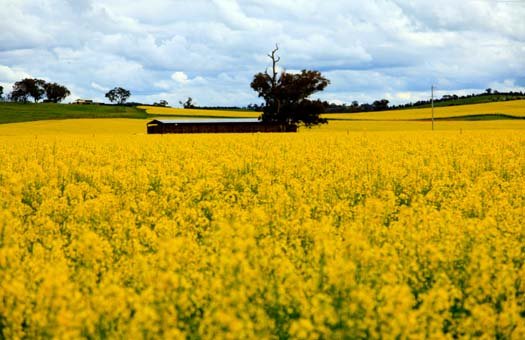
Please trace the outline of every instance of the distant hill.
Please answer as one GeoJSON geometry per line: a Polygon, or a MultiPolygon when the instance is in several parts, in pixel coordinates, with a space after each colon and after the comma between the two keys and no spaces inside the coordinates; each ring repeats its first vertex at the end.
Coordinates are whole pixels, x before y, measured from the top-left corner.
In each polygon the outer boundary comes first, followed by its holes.
{"type": "MultiPolygon", "coordinates": [[[[525,119],[525,100],[515,100],[513,101],[503,101],[477,104],[446,106],[435,107],[434,116],[436,120],[498,120],[525,119]]],[[[432,118],[432,108],[418,107],[407,109],[389,110],[373,112],[350,113],[330,114],[325,114],[324,117],[330,120],[355,120],[388,121],[415,121],[428,120],[432,118]]]]}
{"type": "MultiPolygon", "coordinates": [[[[462,96],[454,95],[445,95],[441,98],[434,98],[434,107],[445,107],[463,105],[479,104],[520,100],[525,100],[525,93],[519,92],[514,92],[502,93],[488,89],[489,92],[478,94],[473,94],[462,96]]],[[[431,108],[431,100],[426,100],[393,106],[389,105],[389,101],[385,99],[377,100],[370,104],[366,103],[360,104],[356,101],[349,105],[345,104],[341,104],[325,103],[325,109],[327,114],[336,113],[348,113],[373,112],[391,110],[416,109],[421,108],[431,108]]]]}

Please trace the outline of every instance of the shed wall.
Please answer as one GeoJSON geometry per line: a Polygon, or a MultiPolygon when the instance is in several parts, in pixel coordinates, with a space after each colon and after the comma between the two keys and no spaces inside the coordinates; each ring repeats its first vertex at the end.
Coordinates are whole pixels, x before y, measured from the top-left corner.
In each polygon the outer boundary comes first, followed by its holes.
{"type": "Polygon", "coordinates": [[[195,133],[245,133],[268,132],[297,132],[297,126],[293,125],[288,125],[260,123],[202,123],[194,124],[190,123],[168,124],[156,123],[158,124],[148,124],[147,131],[148,129],[148,134],[172,134],[195,133]]]}

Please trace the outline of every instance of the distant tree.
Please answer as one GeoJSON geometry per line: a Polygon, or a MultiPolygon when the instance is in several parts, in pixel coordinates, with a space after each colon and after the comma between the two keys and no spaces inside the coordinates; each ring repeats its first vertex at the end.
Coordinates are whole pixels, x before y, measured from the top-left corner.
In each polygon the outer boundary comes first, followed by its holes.
{"type": "Polygon", "coordinates": [[[36,104],[41,98],[42,99],[45,93],[44,87],[46,83],[44,80],[31,78],[27,78],[17,82],[13,85],[13,89],[11,95],[11,100],[15,101],[25,102],[29,99],[27,98],[31,96],[36,104]]]}
{"type": "Polygon", "coordinates": [[[161,100],[157,103],[158,102],[154,102],[153,106],[164,107],[168,106],[168,102],[165,100],[161,100]]]}
{"type": "Polygon", "coordinates": [[[490,95],[491,93],[492,95],[493,90],[491,88],[487,88],[485,91],[486,93],[490,95]]]}
{"type": "Polygon", "coordinates": [[[45,93],[47,98],[47,101],[55,103],[59,103],[71,94],[69,90],[64,86],[60,85],[56,83],[46,83],[44,86],[45,93]]]}
{"type": "Polygon", "coordinates": [[[381,99],[383,100],[377,100],[373,102],[373,107],[374,111],[376,111],[387,110],[388,108],[389,101],[385,99],[381,99]]]}
{"type": "Polygon", "coordinates": [[[370,104],[366,103],[360,105],[361,111],[369,112],[370,111],[374,111],[374,106],[370,104]]]}
{"type": "Polygon", "coordinates": [[[115,88],[106,93],[105,96],[107,98],[112,102],[116,102],[120,105],[124,104],[131,95],[130,91],[120,87],[115,87],[115,88]]]}
{"type": "Polygon", "coordinates": [[[3,86],[0,86],[0,100],[3,100],[3,88],[4,90],[3,86]]]}
{"type": "Polygon", "coordinates": [[[320,117],[320,114],[324,112],[325,107],[321,101],[308,99],[312,94],[324,90],[330,82],[317,71],[311,70],[303,70],[297,74],[287,73],[283,71],[279,74],[276,68],[281,59],[276,54],[279,49],[277,45],[276,48],[268,55],[272,62],[272,72],[270,75],[267,70],[263,73],[256,74],[251,84],[252,89],[258,93],[259,97],[264,99],[265,105],[263,109],[262,120],[268,122],[278,122],[286,124],[295,123],[302,123],[307,126],[327,123],[327,120],[320,117]]]}
{"type": "Polygon", "coordinates": [[[264,108],[264,104],[258,104],[254,103],[256,104],[249,104],[247,107],[248,110],[253,111],[262,111],[264,108]]]}
{"type": "Polygon", "coordinates": [[[192,98],[190,97],[189,97],[185,100],[187,101],[179,101],[179,102],[183,107],[183,108],[187,109],[191,109],[196,107],[196,106],[192,98]]]}

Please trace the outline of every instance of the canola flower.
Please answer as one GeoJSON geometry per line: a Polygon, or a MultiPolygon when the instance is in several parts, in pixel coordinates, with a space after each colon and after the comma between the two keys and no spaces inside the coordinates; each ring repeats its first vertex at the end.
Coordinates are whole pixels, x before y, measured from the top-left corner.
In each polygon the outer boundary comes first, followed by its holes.
{"type": "Polygon", "coordinates": [[[170,136],[54,136],[0,137],[0,331],[3,338],[302,338],[525,338],[525,135],[517,130],[458,133],[450,132],[339,133],[170,136]]]}
{"type": "MultiPolygon", "coordinates": [[[[147,133],[146,125],[149,120],[135,119],[70,119],[66,120],[53,120],[6,124],[0,124],[0,136],[62,136],[66,135],[77,136],[85,135],[94,136],[104,136],[143,135],[147,133]]],[[[431,123],[419,121],[402,121],[334,120],[326,124],[309,129],[303,127],[298,130],[300,134],[321,134],[357,131],[365,132],[376,131],[416,131],[427,132],[431,130],[431,123]]],[[[494,121],[440,121],[435,123],[435,129],[441,131],[452,131],[459,132],[463,131],[484,130],[490,131],[499,130],[525,130],[525,120],[496,120],[494,121]]]]}
{"type": "Polygon", "coordinates": [[[27,122],[4,124],[0,124],[0,136],[40,136],[44,135],[53,136],[73,135],[77,136],[82,135],[127,135],[146,134],[146,125],[149,120],[137,119],[125,119],[119,118],[115,119],[108,118],[104,119],[75,119],[53,120],[44,120],[27,122]]]}

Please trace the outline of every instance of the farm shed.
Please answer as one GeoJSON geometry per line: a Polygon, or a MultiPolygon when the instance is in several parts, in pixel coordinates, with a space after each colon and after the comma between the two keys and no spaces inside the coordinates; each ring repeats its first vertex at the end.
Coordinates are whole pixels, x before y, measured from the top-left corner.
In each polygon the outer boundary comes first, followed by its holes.
{"type": "Polygon", "coordinates": [[[94,101],[92,100],[82,99],[78,99],[73,102],[72,103],[72,104],[83,105],[87,105],[94,104],[94,101]]]}
{"type": "Polygon", "coordinates": [[[173,120],[163,120],[155,119],[147,124],[147,134],[194,133],[245,133],[268,132],[297,132],[297,125],[293,124],[289,125],[278,123],[264,123],[255,118],[248,118],[244,119],[219,119],[173,120]]]}

